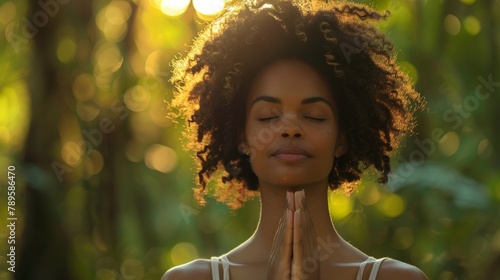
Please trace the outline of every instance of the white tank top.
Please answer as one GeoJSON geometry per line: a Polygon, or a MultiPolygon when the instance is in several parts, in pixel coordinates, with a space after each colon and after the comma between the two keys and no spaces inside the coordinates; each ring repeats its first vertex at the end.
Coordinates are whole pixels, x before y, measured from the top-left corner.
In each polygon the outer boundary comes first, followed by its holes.
{"type": "MultiPolygon", "coordinates": [[[[225,254],[224,256],[218,257],[212,257],[211,262],[212,280],[220,280],[219,264],[222,264],[223,271],[222,272],[223,277],[222,280],[230,280],[229,275],[229,268],[230,264],[225,254]]],[[[370,256],[368,259],[361,263],[358,269],[357,275],[355,280],[362,280],[365,268],[368,263],[374,263],[370,274],[368,280],[376,280],[377,275],[381,265],[383,261],[388,258],[384,258],[376,259],[370,256]]]]}

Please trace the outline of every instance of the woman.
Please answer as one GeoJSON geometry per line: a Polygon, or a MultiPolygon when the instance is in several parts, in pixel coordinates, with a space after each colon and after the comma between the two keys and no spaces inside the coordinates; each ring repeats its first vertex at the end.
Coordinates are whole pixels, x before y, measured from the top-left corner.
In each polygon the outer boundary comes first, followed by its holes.
{"type": "Polygon", "coordinates": [[[397,68],[392,45],[373,25],[384,16],[365,6],[338,1],[331,3],[316,1],[273,1],[268,3],[233,3],[222,16],[210,24],[197,38],[189,54],[175,63],[173,80],[177,90],[170,107],[188,121],[188,148],[196,151],[199,164],[198,180],[201,186],[196,195],[202,204],[208,182],[220,178],[222,182],[215,190],[216,197],[234,208],[239,208],[247,198],[258,193],[261,201],[260,221],[254,234],[244,243],[220,257],[214,257],[210,260],[197,260],[168,270],[162,279],[403,279],[426,279],[425,275],[414,266],[389,258],[375,259],[358,250],[340,237],[330,219],[328,207],[327,191],[342,188],[350,191],[368,166],[379,172],[379,182],[386,183],[390,169],[389,154],[396,146],[399,137],[413,128],[412,111],[423,103],[405,74],[397,68]]]}

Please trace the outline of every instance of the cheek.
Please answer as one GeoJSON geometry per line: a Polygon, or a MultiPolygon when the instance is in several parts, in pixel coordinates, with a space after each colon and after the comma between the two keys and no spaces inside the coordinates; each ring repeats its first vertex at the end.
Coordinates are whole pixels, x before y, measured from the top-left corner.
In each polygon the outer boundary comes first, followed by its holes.
{"type": "Polygon", "coordinates": [[[276,133],[277,129],[275,129],[271,126],[251,126],[246,130],[247,140],[250,147],[253,151],[258,153],[262,151],[271,143],[275,140],[278,134],[276,133]]]}
{"type": "Polygon", "coordinates": [[[338,135],[335,129],[331,129],[319,130],[314,131],[314,136],[311,138],[313,142],[315,147],[319,150],[324,157],[331,157],[333,162],[338,135]]]}

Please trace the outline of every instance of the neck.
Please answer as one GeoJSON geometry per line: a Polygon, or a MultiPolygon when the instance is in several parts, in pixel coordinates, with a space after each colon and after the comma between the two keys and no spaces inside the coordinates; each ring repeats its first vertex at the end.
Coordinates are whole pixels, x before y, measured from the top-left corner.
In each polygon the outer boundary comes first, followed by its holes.
{"type": "MultiPolygon", "coordinates": [[[[260,221],[254,234],[251,238],[252,242],[259,243],[260,248],[271,248],[275,234],[277,230],[279,222],[285,210],[286,198],[286,189],[282,187],[261,184],[260,188],[261,196],[261,210],[260,221]]],[[[311,218],[315,233],[318,240],[330,240],[334,242],[340,242],[341,238],[336,231],[331,221],[328,205],[327,185],[324,181],[318,184],[305,186],[296,190],[305,189],[306,203],[307,209],[311,218]]],[[[263,252],[267,257],[270,252],[263,252]]]]}

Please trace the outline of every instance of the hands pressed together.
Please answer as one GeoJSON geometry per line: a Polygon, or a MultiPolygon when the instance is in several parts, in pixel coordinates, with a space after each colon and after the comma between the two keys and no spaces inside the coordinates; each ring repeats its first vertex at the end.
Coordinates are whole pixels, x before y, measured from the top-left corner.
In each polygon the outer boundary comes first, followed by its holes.
{"type": "Polygon", "coordinates": [[[280,221],[276,235],[275,235],[268,264],[267,275],[266,279],[271,280],[294,280],[311,279],[316,280],[320,279],[320,274],[319,263],[313,258],[314,250],[316,247],[316,237],[310,216],[306,207],[304,190],[294,192],[288,191],[286,197],[286,204],[285,209],[280,221]]]}

